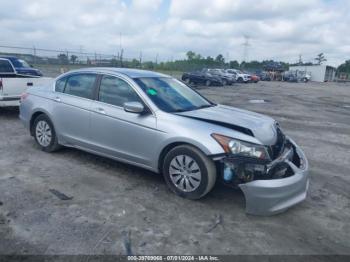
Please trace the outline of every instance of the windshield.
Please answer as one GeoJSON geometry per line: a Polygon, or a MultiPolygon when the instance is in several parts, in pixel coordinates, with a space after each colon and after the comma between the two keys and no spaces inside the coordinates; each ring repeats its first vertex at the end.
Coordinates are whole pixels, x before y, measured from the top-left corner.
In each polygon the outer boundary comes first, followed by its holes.
{"type": "Polygon", "coordinates": [[[145,78],[134,78],[135,81],[142,89],[158,108],[166,112],[180,112],[194,110],[207,107],[215,105],[209,101],[187,86],[181,82],[177,80],[172,78],[162,77],[147,77],[145,78]]]}

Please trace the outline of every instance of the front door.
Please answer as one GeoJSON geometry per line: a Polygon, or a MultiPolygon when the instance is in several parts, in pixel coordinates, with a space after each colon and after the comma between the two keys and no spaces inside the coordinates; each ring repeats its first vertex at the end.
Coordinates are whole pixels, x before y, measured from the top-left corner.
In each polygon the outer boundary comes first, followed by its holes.
{"type": "Polygon", "coordinates": [[[156,129],[156,118],[151,112],[141,113],[141,114],[126,112],[123,107],[125,102],[139,102],[144,104],[131,85],[122,79],[114,76],[103,75],[100,83],[97,100],[92,104],[91,127],[91,138],[96,150],[102,153],[127,161],[131,163],[135,163],[150,167],[152,162],[151,158],[154,150],[153,145],[156,143],[159,133],[156,129]]]}

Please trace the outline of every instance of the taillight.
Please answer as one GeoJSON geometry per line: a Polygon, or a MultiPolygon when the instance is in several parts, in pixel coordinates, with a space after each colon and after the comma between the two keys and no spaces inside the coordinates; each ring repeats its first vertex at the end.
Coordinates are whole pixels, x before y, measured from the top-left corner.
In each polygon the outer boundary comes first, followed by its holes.
{"type": "Polygon", "coordinates": [[[27,93],[22,93],[21,96],[21,102],[22,102],[30,95],[27,93]]]}

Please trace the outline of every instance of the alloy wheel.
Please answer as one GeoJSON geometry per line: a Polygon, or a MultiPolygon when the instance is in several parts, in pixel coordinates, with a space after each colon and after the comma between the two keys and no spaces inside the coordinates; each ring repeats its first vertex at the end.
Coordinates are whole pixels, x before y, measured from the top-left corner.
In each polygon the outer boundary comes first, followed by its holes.
{"type": "Polygon", "coordinates": [[[49,124],[45,121],[42,120],[37,123],[35,131],[36,137],[38,142],[41,146],[46,147],[50,145],[52,138],[52,132],[49,124]]]}
{"type": "Polygon", "coordinates": [[[174,157],[170,163],[169,170],[170,177],[172,182],[176,187],[182,191],[187,192],[191,192],[197,189],[200,184],[201,180],[201,172],[199,166],[196,161],[192,158],[186,155],[179,155],[174,157]]]}

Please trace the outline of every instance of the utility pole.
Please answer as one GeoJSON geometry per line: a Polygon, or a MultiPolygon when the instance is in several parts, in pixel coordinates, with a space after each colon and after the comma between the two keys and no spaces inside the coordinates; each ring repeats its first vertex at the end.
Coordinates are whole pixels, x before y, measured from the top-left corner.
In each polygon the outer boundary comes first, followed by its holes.
{"type": "Polygon", "coordinates": [[[302,60],[302,56],[303,55],[299,54],[299,59],[298,64],[301,65],[303,64],[302,60]]]}
{"type": "Polygon", "coordinates": [[[122,34],[121,31],[119,37],[120,35],[120,39],[118,40],[120,40],[119,47],[120,55],[122,52],[122,34]]]}
{"type": "Polygon", "coordinates": [[[33,46],[33,64],[36,64],[36,48],[37,47],[33,46]]]}
{"type": "Polygon", "coordinates": [[[140,51],[139,61],[140,65],[140,68],[142,68],[142,51],[140,51]]]}
{"type": "MultiPolygon", "coordinates": [[[[80,59],[78,60],[82,61],[83,53],[82,55],[83,51],[83,45],[79,45],[79,47],[80,59]]],[[[80,61],[79,63],[81,63],[80,61]]]]}
{"type": "Polygon", "coordinates": [[[120,56],[120,64],[122,68],[123,66],[123,51],[124,53],[123,49],[121,49],[120,56]]]}
{"type": "Polygon", "coordinates": [[[243,44],[244,48],[243,57],[243,61],[246,62],[247,62],[248,58],[248,47],[250,46],[249,41],[250,37],[248,35],[244,35],[244,38],[245,40],[243,44]]]}

